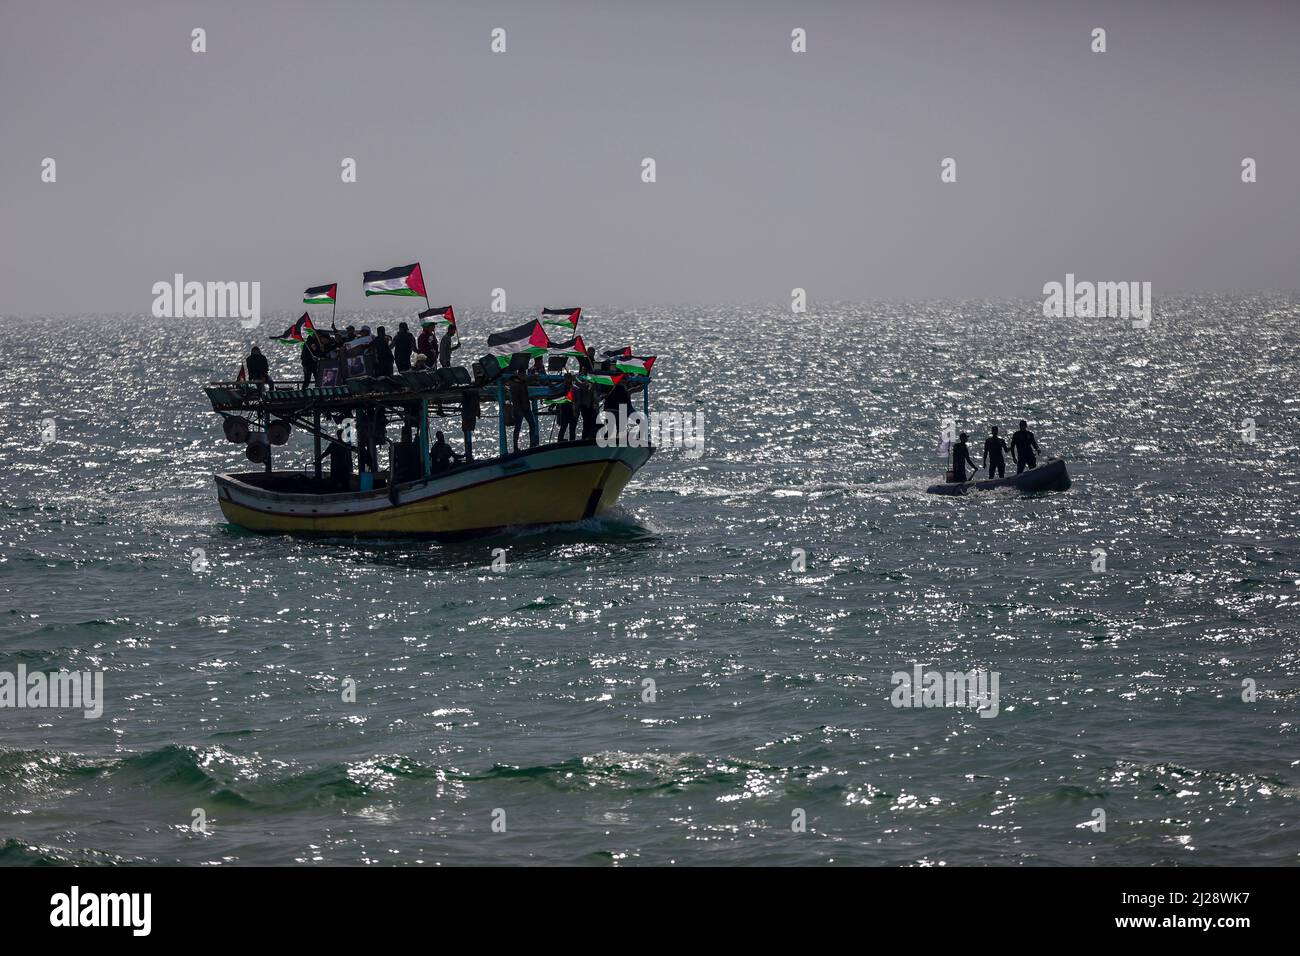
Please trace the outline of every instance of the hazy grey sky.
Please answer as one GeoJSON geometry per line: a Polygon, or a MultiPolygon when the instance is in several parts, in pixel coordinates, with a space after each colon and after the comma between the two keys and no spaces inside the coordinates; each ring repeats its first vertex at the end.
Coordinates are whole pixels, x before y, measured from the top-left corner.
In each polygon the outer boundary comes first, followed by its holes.
{"type": "Polygon", "coordinates": [[[1294,289],[1300,286],[1300,2],[1075,2],[976,0],[805,3],[726,0],[524,0],[520,2],[232,2],[0,0],[0,312],[149,311],[152,284],[181,271],[189,280],[261,281],[264,309],[294,307],[306,285],[338,280],[344,307],[359,306],[361,271],[421,260],[433,299],[486,308],[493,287],[506,288],[512,313],[533,305],[787,301],[795,285],[821,300],[1040,294],[1043,283],[1073,272],[1084,280],[1151,280],[1155,291],[1294,289]],[[957,183],[939,182],[942,158],[957,159],[957,183]],[[1257,159],[1259,182],[1241,183],[1240,161],[1257,159]],[[1092,28],[1106,28],[1108,53],[1090,52],[1092,28]],[[357,159],[358,183],[340,181],[342,158],[357,159]],[[793,28],[807,29],[808,53],[790,52],[793,28]],[[656,159],[658,182],[641,183],[641,158],[656,159]],[[40,182],[42,158],[57,160],[57,183],[40,182]],[[192,28],[207,30],[207,53],[191,53],[192,28]],[[492,28],[506,29],[507,53],[490,52],[492,28]]]}

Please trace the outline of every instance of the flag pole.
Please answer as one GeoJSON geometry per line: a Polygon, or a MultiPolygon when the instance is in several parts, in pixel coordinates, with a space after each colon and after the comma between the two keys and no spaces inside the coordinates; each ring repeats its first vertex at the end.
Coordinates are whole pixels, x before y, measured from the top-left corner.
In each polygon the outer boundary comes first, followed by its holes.
{"type": "MultiPolygon", "coordinates": [[[[425,289],[424,296],[426,300],[426,309],[430,311],[432,307],[427,292],[427,282],[424,282],[425,289]]],[[[453,324],[452,329],[455,333],[457,343],[459,344],[459,337],[458,330],[453,324]]],[[[421,278],[423,279],[422,270],[421,271],[421,278]]]]}

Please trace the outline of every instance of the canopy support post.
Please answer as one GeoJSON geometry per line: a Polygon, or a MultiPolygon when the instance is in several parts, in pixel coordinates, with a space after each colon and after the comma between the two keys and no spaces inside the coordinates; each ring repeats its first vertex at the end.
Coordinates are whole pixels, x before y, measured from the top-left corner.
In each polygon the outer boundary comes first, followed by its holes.
{"type": "Polygon", "coordinates": [[[320,412],[318,408],[314,413],[314,473],[316,480],[322,479],[322,452],[320,432],[320,412]]]}
{"type": "Polygon", "coordinates": [[[427,480],[431,474],[431,465],[428,412],[428,399],[422,399],[420,405],[419,439],[421,448],[422,476],[427,480]]]}
{"type": "Polygon", "coordinates": [[[505,414],[505,398],[503,381],[499,376],[496,385],[497,400],[499,453],[501,457],[507,456],[507,448],[505,414]]]}
{"type": "Polygon", "coordinates": [[[365,472],[366,454],[363,453],[364,431],[362,424],[363,408],[359,405],[352,410],[352,416],[357,458],[357,468],[358,480],[365,472]]]}
{"type": "Polygon", "coordinates": [[[266,444],[266,460],[264,470],[268,474],[272,472],[272,447],[269,440],[268,428],[269,424],[269,413],[263,409],[260,416],[263,437],[267,439],[266,444]]]}

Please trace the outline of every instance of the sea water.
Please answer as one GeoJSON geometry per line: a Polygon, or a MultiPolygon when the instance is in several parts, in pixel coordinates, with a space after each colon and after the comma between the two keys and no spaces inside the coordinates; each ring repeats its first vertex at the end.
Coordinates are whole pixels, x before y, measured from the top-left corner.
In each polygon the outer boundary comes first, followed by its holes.
{"type": "MultiPolygon", "coordinates": [[[[295,314],[271,315],[254,334],[231,320],[160,320],[147,315],[6,317],[6,360],[0,368],[0,615],[0,672],[103,674],[102,715],[70,707],[0,707],[0,863],[365,864],[1283,864],[1300,856],[1300,562],[1298,301],[1294,296],[1157,298],[1149,329],[1118,319],[1044,319],[1039,301],[816,305],[798,316],[776,307],[587,309],[581,330],[587,343],[657,355],[651,407],[705,419],[702,455],[664,449],[629,484],[614,515],[459,544],[259,537],[226,524],[216,503],[212,473],[252,468],[224,437],[200,386],[233,376],[255,333],[283,378],[300,378],[297,351],[265,341],[295,314]],[[1021,417],[1071,470],[1071,490],[1031,498],[1000,492],[955,499],[924,494],[946,466],[935,452],[946,422],[971,433],[977,458],[990,423],[1009,431],[1021,417]],[[997,689],[996,713],[974,704],[977,682],[997,689]]],[[[521,321],[462,309],[463,357],[480,355],[487,332],[521,321]]],[[[305,467],[311,440],[296,434],[276,465],[305,467]]],[[[490,414],[475,439],[479,452],[496,447],[490,414]]],[[[458,414],[443,423],[458,447],[458,414]]]]}

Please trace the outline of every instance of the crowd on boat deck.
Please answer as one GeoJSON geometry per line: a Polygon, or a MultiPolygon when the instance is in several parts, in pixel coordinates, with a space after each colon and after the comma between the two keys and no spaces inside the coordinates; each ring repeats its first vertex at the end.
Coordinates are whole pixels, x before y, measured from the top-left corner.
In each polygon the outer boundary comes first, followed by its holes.
{"type": "Polygon", "coordinates": [[[1037,454],[1042,452],[1034,433],[1030,431],[1025,420],[1019,420],[1017,431],[1013,432],[1009,443],[999,435],[999,426],[990,426],[990,433],[983,446],[983,459],[979,466],[971,458],[968,433],[961,432],[951,451],[952,457],[951,482],[965,482],[968,478],[967,468],[971,469],[970,475],[981,468],[987,468],[987,478],[1005,478],[1005,455],[1009,452],[1013,461],[1017,466],[1016,475],[1037,466],[1037,454]]]}
{"type": "MultiPolygon", "coordinates": [[[[410,330],[407,322],[400,322],[397,333],[390,335],[384,326],[378,326],[373,333],[368,325],[363,325],[359,331],[352,325],[342,332],[318,330],[304,341],[300,350],[303,388],[322,384],[321,365],[328,361],[344,361],[350,374],[363,374],[366,369],[372,369],[372,374],[382,376],[404,371],[452,367],[452,353],[461,348],[454,329],[449,328],[440,340],[433,327],[423,329],[417,339],[410,330]]],[[[249,380],[258,380],[249,367],[249,380]]]]}
{"type": "MultiPolygon", "coordinates": [[[[303,389],[322,384],[321,366],[328,364],[345,370],[344,375],[374,374],[381,377],[403,371],[453,367],[452,354],[461,347],[453,327],[439,337],[434,327],[425,327],[418,337],[411,333],[406,322],[399,322],[397,334],[389,336],[385,327],[349,326],[343,331],[317,330],[303,342],[300,351],[303,389]]],[[[546,373],[543,357],[537,356],[528,372],[516,371],[505,379],[508,401],[504,408],[507,427],[513,427],[512,448],[518,452],[521,430],[527,425],[528,447],[539,446],[539,420],[528,388],[545,383],[550,399],[557,399],[554,415],[558,426],[556,442],[595,439],[601,410],[626,417],[634,411],[630,391],[620,380],[608,386],[583,379],[598,368],[595,347],[587,346],[585,356],[577,356],[578,375],[565,371],[558,383],[546,373]]],[[[453,452],[442,431],[437,432],[429,450],[433,473],[449,470],[459,461],[473,461],[473,436],[481,411],[478,388],[467,388],[461,393],[461,426],[464,453],[453,452]]],[[[244,363],[249,381],[274,385],[266,356],[254,345],[244,363]]],[[[367,440],[358,443],[363,466],[373,469],[367,440]]],[[[373,428],[366,415],[357,414],[358,430],[366,435],[373,428]]],[[[384,444],[387,440],[381,430],[375,443],[384,444]]]]}

